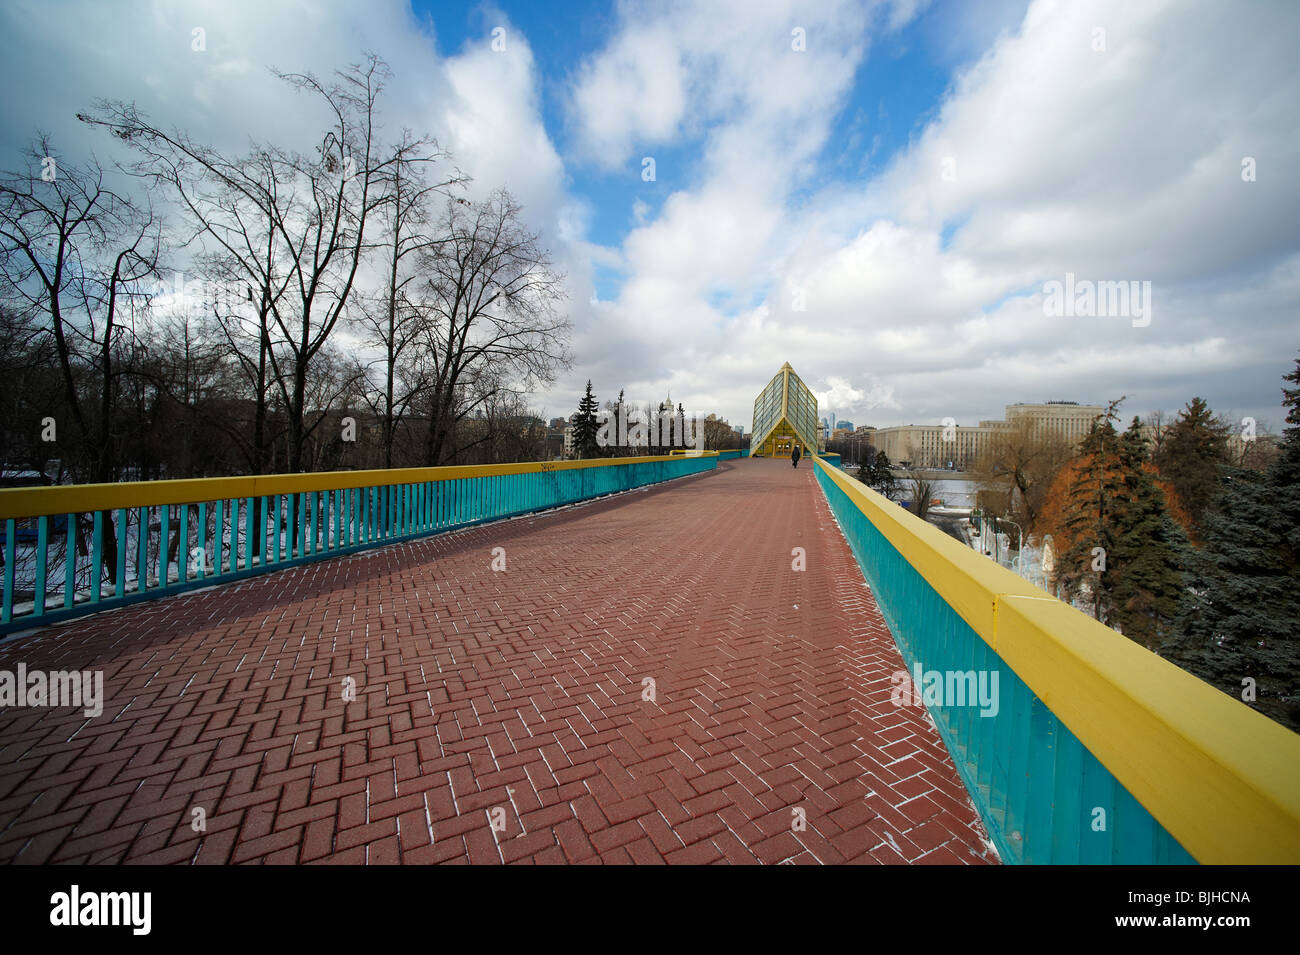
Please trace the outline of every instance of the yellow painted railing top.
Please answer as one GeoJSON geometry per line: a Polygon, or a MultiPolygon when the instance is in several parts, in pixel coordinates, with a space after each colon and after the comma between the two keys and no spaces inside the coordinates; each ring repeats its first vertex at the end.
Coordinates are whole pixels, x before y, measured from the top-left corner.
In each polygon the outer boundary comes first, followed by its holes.
{"type": "Polygon", "coordinates": [[[236,498],[252,498],[280,494],[382,486],[531,473],[540,473],[672,460],[672,456],[639,457],[489,465],[321,472],[57,486],[0,490],[0,520],[123,508],[193,503],[236,498]]]}
{"type": "Polygon", "coordinates": [[[875,527],[1125,787],[1200,862],[1214,864],[1300,863],[1300,737],[981,555],[819,459],[815,461],[875,527]]]}

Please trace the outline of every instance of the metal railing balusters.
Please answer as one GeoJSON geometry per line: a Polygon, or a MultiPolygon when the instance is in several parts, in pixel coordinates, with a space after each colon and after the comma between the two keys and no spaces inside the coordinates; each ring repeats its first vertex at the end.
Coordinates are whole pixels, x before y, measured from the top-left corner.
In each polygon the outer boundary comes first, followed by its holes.
{"type": "Polygon", "coordinates": [[[335,472],[336,485],[321,487],[319,475],[277,475],[26,489],[0,490],[0,528],[5,529],[1,632],[224,581],[345,552],[543,509],[716,467],[717,454],[708,457],[622,460],[399,470],[388,472],[335,472]],[[51,559],[57,561],[59,543],[63,545],[61,600],[50,601],[51,559]],[[105,559],[113,566],[106,588],[105,559]],[[174,542],[177,573],[171,575],[174,542]],[[212,552],[208,556],[210,519],[212,552]]]}

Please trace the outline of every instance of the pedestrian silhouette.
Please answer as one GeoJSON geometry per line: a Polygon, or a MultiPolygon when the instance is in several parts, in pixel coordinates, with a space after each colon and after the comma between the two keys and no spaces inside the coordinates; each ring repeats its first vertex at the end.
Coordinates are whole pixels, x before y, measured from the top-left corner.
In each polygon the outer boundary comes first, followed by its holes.
{"type": "Polygon", "coordinates": [[[793,449],[791,454],[792,466],[796,468],[800,459],[800,448],[796,445],[793,449]]]}

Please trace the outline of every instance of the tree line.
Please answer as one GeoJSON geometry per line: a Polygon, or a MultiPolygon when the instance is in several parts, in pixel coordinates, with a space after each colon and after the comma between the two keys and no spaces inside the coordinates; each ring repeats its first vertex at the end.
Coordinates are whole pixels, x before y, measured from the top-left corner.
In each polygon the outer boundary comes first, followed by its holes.
{"type": "Polygon", "coordinates": [[[45,472],[58,482],[90,482],[538,459],[546,456],[545,429],[527,396],[569,364],[563,282],[538,234],[526,228],[519,203],[502,188],[477,201],[465,197],[469,181],[433,139],[385,129],[379,119],[390,70],[372,54],[330,77],[274,72],[303,102],[304,112],[326,115],[317,143],[305,152],[284,143],[256,142],[240,153],[225,153],[184,130],[156,124],[134,103],[101,99],[77,117],[126,149],[129,160],[109,168],[93,157],[67,157],[39,132],[25,155],[26,167],[0,175],[0,411],[4,416],[0,465],[45,472]]]}
{"type": "MultiPolygon", "coordinates": [[[[1044,547],[1049,583],[1056,595],[1205,681],[1295,730],[1300,730],[1300,454],[1300,363],[1298,359],[1282,386],[1287,425],[1278,441],[1262,435],[1233,450],[1229,438],[1235,428],[1197,397],[1170,421],[1160,412],[1119,429],[1122,398],[1111,401],[1076,447],[1025,420],[1011,425],[990,444],[976,464],[977,503],[985,514],[1007,516],[1044,547]]],[[[885,454],[869,447],[862,449],[856,478],[893,500],[901,490],[885,454]]],[[[918,475],[910,488],[914,512],[923,516],[929,492],[918,475]]]]}
{"type": "Polygon", "coordinates": [[[1293,729],[1300,729],[1300,463],[1300,364],[1297,360],[1282,387],[1287,424],[1279,441],[1266,443],[1243,458],[1229,453],[1229,427],[1199,397],[1190,402],[1167,428],[1153,428],[1151,439],[1136,417],[1122,433],[1116,428],[1118,400],[1097,420],[1076,453],[1051,481],[1038,521],[1039,532],[1052,535],[1058,595],[1081,604],[1098,619],[1206,681],[1293,729]]]}
{"type": "Polygon", "coordinates": [[[579,400],[576,413],[571,416],[573,431],[573,455],[579,458],[588,458],[667,454],[674,448],[696,448],[699,441],[703,441],[703,450],[727,450],[745,448],[748,442],[725,419],[712,414],[699,421],[688,417],[681,402],[674,408],[671,401],[649,402],[639,407],[625,402],[625,390],[620,390],[617,400],[605,402],[603,410],[588,379],[584,395],[579,400]],[[603,426],[607,439],[604,443],[600,439],[603,426]],[[622,443],[621,438],[626,435],[629,441],[622,443]]]}

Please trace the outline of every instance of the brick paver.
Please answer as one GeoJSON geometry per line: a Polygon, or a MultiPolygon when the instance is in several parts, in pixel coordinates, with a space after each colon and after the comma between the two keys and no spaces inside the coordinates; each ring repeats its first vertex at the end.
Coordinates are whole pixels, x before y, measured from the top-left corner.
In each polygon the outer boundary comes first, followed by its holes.
{"type": "Polygon", "coordinates": [[[924,709],[892,706],[890,676],[904,665],[808,466],[742,459],[710,473],[572,508],[296,568],[213,590],[147,603],[41,631],[0,645],[0,669],[103,669],[106,704],[98,719],[69,708],[0,710],[0,861],[106,863],[753,862],[978,863],[997,861],[955,770],[924,709]],[[491,569],[495,547],[505,547],[506,570],[491,569]],[[795,547],[805,548],[807,570],[792,570],[795,547]]]}

